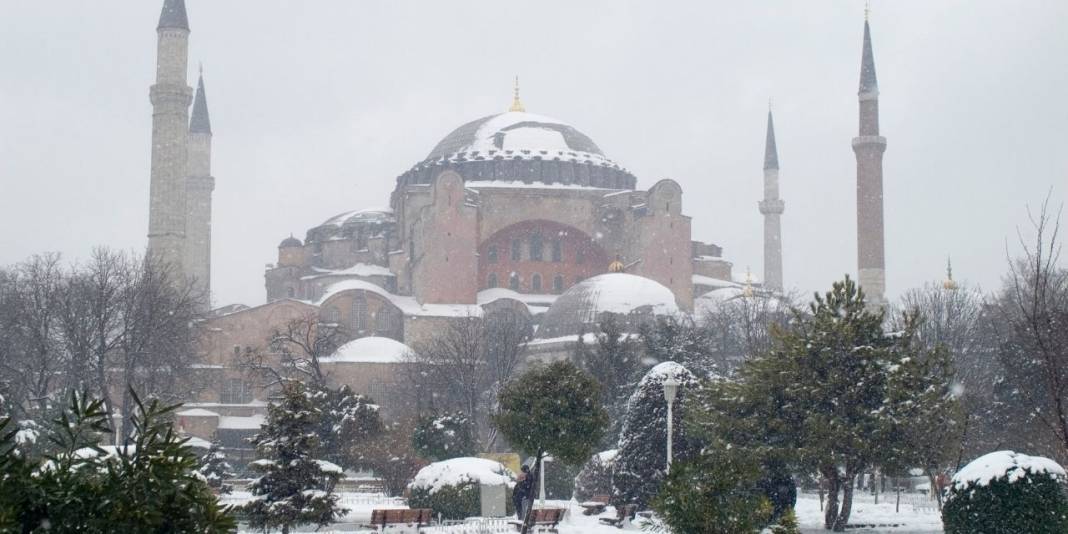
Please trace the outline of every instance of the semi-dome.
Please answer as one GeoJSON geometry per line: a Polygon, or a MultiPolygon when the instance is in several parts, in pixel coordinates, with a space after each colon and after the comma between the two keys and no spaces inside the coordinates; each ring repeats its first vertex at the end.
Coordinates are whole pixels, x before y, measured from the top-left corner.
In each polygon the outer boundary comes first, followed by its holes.
{"type": "Polygon", "coordinates": [[[651,279],[627,273],[609,273],[593,277],[573,286],[560,296],[542,316],[536,338],[547,339],[578,335],[581,331],[593,331],[603,314],[608,313],[622,315],[632,319],[636,317],[640,320],[662,315],[673,315],[679,313],[675,297],[669,288],[651,279]]]}
{"type": "Polygon", "coordinates": [[[560,184],[612,189],[634,189],[636,181],[634,176],[606,156],[590,137],[560,120],[521,111],[511,111],[485,117],[461,125],[446,136],[435,146],[424,160],[398,178],[398,186],[427,183],[445,169],[455,170],[467,181],[518,181],[528,183],[560,184]]]}

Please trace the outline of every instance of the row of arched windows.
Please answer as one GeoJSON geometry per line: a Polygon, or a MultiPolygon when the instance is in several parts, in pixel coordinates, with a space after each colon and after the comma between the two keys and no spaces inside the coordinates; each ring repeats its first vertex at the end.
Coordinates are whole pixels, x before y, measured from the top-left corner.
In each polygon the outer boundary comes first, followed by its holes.
{"type": "MultiPolygon", "coordinates": [[[[530,237],[528,245],[529,261],[545,261],[544,246],[543,240],[541,234],[535,234],[530,237]]],[[[552,239],[549,244],[550,261],[555,262],[559,262],[563,261],[563,245],[561,241],[557,239],[552,239]]],[[[518,239],[513,239],[510,243],[510,257],[511,261],[522,261],[522,242],[518,239]]],[[[487,259],[488,263],[494,264],[499,262],[499,253],[497,245],[490,245],[487,249],[487,259]]],[[[576,263],[584,263],[585,257],[581,249],[576,251],[576,263]]]]}
{"type": "MultiPolygon", "coordinates": [[[[529,290],[533,293],[541,293],[545,289],[543,286],[543,279],[540,274],[536,273],[530,276],[530,285],[529,290]]],[[[558,274],[553,277],[551,283],[551,291],[558,294],[563,292],[565,283],[564,276],[558,274]]],[[[508,288],[514,291],[521,291],[521,281],[518,273],[511,273],[508,279],[508,288]]],[[[490,273],[487,278],[485,287],[490,289],[499,287],[499,281],[496,273],[490,273]]],[[[575,283],[581,282],[582,277],[576,277],[575,283]]]]}
{"type": "MultiPolygon", "coordinates": [[[[396,330],[400,317],[398,313],[387,306],[381,306],[375,313],[369,313],[367,299],[363,296],[358,296],[352,299],[348,327],[352,334],[356,334],[373,332],[377,334],[386,335],[391,334],[396,330]]],[[[324,311],[324,322],[337,325],[341,324],[341,315],[339,310],[333,306],[324,311]]]]}

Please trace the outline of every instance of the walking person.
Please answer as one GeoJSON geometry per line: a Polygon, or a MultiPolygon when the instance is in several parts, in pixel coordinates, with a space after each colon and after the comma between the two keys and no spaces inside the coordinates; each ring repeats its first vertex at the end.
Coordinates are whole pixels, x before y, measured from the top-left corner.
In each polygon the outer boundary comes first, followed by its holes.
{"type": "Polygon", "coordinates": [[[532,490],[533,479],[530,473],[529,466],[523,465],[520,472],[515,486],[513,492],[513,503],[517,517],[521,521],[525,519],[525,513],[528,507],[528,498],[532,490]]]}

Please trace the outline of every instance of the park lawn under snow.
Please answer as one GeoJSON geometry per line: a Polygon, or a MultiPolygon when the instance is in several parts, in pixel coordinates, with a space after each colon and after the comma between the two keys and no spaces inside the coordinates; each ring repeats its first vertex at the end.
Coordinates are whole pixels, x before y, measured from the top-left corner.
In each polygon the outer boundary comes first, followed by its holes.
{"type": "MultiPolygon", "coordinates": [[[[900,512],[896,512],[892,494],[889,502],[881,502],[877,505],[867,501],[868,496],[861,496],[854,504],[851,523],[860,524],[899,525],[895,527],[890,526],[848,530],[857,534],[930,534],[943,532],[940,514],[932,507],[914,507],[913,502],[922,502],[922,496],[910,495],[908,499],[902,501],[900,512]]],[[[341,493],[341,504],[350,510],[343,519],[332,528],[327,526],[318,533],[370,533],[375,531],[358,527],[369,522],[372,510],[376,508],[406,508],[400,499],[368,494],[341,493]]],[[[575,502],[548,500],[546,506],[567,508],[569,512],[559,527],[559,534],[605,534],[618,533],[620,529],[600,524],[597,516],[584,516],[580,507],[575,502]]],[[[824,533],[818,498],[814,495],[803,494],[799,497],[796,509],[803,532],[807,534],[824,533]]],[[[434,527],[421,531],[435,534],[502,533],[515,531],[504,520],[493,520],[480,527],[468,525],[434,527]]],[[[250,497],[246,492],[236,492],[223,500],[228,504],[240,502],[250,497]]],[[[604,516],[613,516],[615,511],[610,507],[604,516]]],[[[632,526],[626,530],[640,531],[640,527],[632,526]]],[[[297,531],[315,531],[312,526],[297,531]]],[[[243,529],[242,533],[253,534],[243,529]]]]}

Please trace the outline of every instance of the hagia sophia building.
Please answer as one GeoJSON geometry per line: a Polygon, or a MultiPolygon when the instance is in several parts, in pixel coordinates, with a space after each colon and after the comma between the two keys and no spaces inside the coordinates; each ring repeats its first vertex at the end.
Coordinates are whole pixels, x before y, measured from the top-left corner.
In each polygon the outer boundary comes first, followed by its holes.
{"type": "MultiPolygon", "coordinates": [[[[203,388],[178,419],[189,434],[236,444],[262,421],[267,394],[236,365],[235,355],[263,346],[272,333],[294,319],[307,318],[341,326],[348,343],[322,362],[330,380],[374,397],[388,414],[402,409],[392,387],[410,348],[428,340],[452,321],[494,313],[516,313],[529,321],[535,333],[528,352],[540,360],[567,357],[581,332],[592,330],[603,312],[633,318],[662,314],[699,314],[707,305],[753,293],[753,284],[769,295],[783,290],[781,221],[785,203],[779,196],[777,147],[770,111],[765,142],[764,195],[757,207],[764,217],[764,277],[761,285],[734,271],[720,246],[693,240],[682,186],[669,178],[645,185],[592,139],[568,123],[526,111],[517,86],[507,111],[478,118],[446,134],[423,158],[397,177],[395,189],[381,207],[356,206],[307,230],[303,238],[285,237],[277,248],[277,261],[265,269],[266,304],[253,307],[233,305],[208,312],[201,339],[203,388]]],[[[211,174],[211,128],[203,76],[195,93],[186,84],[190,28],[184,0],[165,0],[158,26],[157,81],[152,87],[153,127],[149,251],[174,264],[203,291],[206,310],[210,292],[211,195],[215,181],[211,174]]],[[[882,222],[882,155],[886,141],[878,133],[878,97],[869,27],[865,20],[860,91],[860,135],[852,141],[858,164],[859,281],[877,301],[884,293],[882,222]]]]}

